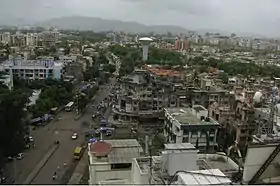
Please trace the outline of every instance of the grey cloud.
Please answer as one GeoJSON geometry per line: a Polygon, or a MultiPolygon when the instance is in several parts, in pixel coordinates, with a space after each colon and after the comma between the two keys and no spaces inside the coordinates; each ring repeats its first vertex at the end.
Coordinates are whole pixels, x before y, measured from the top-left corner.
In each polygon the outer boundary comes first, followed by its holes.
{"type": "Polygon", "coordinates": [[[118,19],[126,21],[134,21],[149,24],[163,24],[184,26],[188,29],[216,29],[234,32],[249,32],[270,35],[280,35],[278,32],[280,28],[279,23],[280,16],[279,12],[280,8],[280,0],[189,0],[47,0],[0,0],[0,23],[8,22],[14,19],[21,19],[33,22],[56,17],[77,15],[86,16],[99,17],[107,19],[118,19]]]}

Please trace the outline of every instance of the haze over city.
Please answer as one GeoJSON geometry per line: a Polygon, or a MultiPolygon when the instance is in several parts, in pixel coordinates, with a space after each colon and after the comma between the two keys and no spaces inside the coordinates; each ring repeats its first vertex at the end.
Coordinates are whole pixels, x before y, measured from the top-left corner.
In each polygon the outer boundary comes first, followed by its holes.
{"type": "Polygon", "coordinates": [[[152,25],[172,25],[181,26],[191,30],[212,30],[251,34],[258,34],[266,36],[279,36],[279,24],[277,24],[280,19],[278,12],[280,8],[280,1],[274,0],[261,1],[251,0],[206,0],[151,0],[105,0],[101,1],[93,0],[61,0],[57,1],[53,0],[46,1],[40,0],[10,0],[0,2],[0,24],[14,23],[15,24],[31,24],[49,19],[70,16],[80,16],[97,17],[107,19],[113,19],[125,21],[132,21],[152,25]]]}
{"type": "Polygon", "coordinates": [[[0,0],[0,184],[45,185],[256,185],[280,185],[280,43],[279,21],[280,0],[110,0],[0,0]]]}

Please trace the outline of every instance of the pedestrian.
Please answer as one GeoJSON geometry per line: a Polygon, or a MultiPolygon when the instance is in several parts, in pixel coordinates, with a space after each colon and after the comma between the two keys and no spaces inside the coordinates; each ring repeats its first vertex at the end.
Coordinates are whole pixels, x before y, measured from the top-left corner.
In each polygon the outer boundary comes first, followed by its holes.
{"type": "Polygon", "coordinates": [[[64,165],[65,168],[67,165],[66,161],[63,165],[64,165]]]}
{"type": "Polygon", "coordinates": [[[60,166],[58,166],[57,169],[60,170],[60,166]]]}
{"type": "Polygon", "coordinates": [[[54,179],[52,180],[55,180],[57,176],[57,173],[55,171],[54,174],[52,178],[54,179]]]}

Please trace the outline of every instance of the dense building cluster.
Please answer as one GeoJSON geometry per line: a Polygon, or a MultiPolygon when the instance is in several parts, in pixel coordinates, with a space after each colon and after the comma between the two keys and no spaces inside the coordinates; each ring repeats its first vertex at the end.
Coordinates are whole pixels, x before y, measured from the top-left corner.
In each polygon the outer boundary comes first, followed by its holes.
{"type": "Polygon", "coordinates": [[[280,155],[279,134],[280,102],[278,89],[280,82],[277,73],[279,43],[268,39],[258,39],[242,38],[233,34],[229,36],[207,33],[203,36],[192,33],[177,35],[168,34],[162,35],[152,34],[148,37],[138,34],[119,33],[115,32],[97,33],[89,31],[61,31],[53,30],[38,32],[32,31],[22,33],[18,31],[0,32],[0,43],[1,97],[0,103],[5,113],[16,112],[21,114],[17,121],[9,113],[1,116],[5,124],[1,126],[13,140],[7,140],[12,148],[19,147],[13,138],[24,141],[19,150],[6,150],[0,157],[0,166],[4,165],[8,168],[0,172],[1,182],[31,184],[75,184],[84,183],[92,185],[99,184],[175,184],[179,185],[198,184],[213,184],[217,185],[234,184],[278,183],[280,155]],[[34,162],[29,162],[31,154],[42,150],[42,157],[34,156],[34,162]],[[29,95],[29,101],[20,105],[17,99],[24,100],[20,95],[29,95]],[[25,171],[17,176],[17,169],[25,171]],[[8,171],[12,176],[4,174],[8,171]],[[271,73],[265,71],[271,68],[271,73]],[[15,107],[8,107],[12,103],[15,107]]]}

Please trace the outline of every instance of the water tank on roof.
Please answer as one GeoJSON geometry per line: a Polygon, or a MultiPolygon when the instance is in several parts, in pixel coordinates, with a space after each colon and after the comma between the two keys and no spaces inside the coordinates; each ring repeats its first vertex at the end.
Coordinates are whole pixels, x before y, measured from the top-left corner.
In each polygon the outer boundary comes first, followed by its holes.
{"type": "Polygon", "coordinates": [[[277,104],[276,105],[277,113],[280,113],[280,103],[279,103],[277,104]]]}
{"type": "Polygon", "coordinates": [[[253,100],[255,103],[259,103],[260,102],[262,97],[262,93],[259,91],[258,91],[254,94],[253,99],[253,100]]]}

